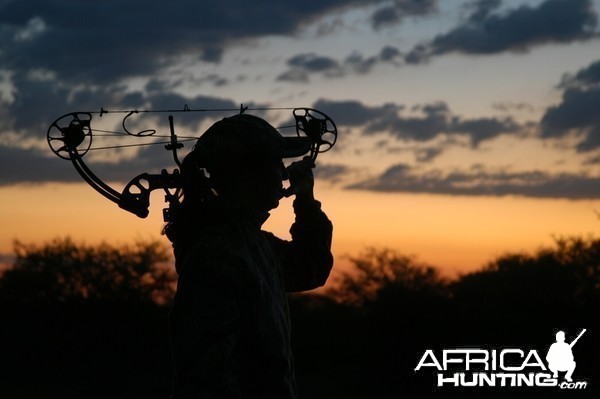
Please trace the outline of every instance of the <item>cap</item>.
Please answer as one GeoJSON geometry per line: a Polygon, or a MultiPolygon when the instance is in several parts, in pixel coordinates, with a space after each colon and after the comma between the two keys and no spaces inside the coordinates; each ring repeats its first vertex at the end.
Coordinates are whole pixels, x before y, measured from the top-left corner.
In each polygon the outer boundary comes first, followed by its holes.
{"type": "Polygon", "coordinates": [[[276,129],[263,119],[249,114],[239,114],[221,120],[213,124],[198,140],[192,152],[197,165],[201,167],[209,167],[231,162],[234,159],[257,159],[290,158],[303,156],[311,150],[312,140],[308,137],[284,137],[276,129]]]}

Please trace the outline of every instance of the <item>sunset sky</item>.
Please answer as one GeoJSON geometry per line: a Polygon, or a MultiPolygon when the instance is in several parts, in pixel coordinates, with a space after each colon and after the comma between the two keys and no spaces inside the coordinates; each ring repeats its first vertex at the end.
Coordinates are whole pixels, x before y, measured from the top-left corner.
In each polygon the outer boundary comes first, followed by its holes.
{"type": "MultiPolygon", "coordinates": [[[[49,125],[63,115],[74,111],[183,109],[251,107],[312,107],[326,113],[338,124],[339,136],[335,148],[317,158],[317,197],[334,223],[334,254],[355,254],[368,246],[391,247],[451,273],[472,270],[506,251],[531,251],[553,242],[554,237],[598,234],[600,221],[600,0],[525,0],[265,1],[142,1],[0,0],[0,257],[7,260],[14,239],[34,243],[65,235],[88,242],[129,242],[136,239],[161,239],[163,193],[154,192],[150,217],[143,220],[125,212],[86,185],[69,162],[56,157],[49,149],[46,137],[49,125]]],[[[135,175],[176,167],[170,154],[159,145],[89,152],[84,159],[99,176],[119,189],[135,175]]],[[[232,113],[174,113],[177,134],[198,137],[213,121],[232,113]]],[[[290,200],[284,200],[265,226],[284,238],[293,219],[290,200]]],[[[155,128],[160,136],[168,133],[167,114],[145,114],[131,119],[131,128],[155,128]]],[[[93,115],[92,129],[118,131],[123,114],[93,115]]],[[[137,143],[135,138],[98,136],[93,138],[93,147],[137,143]]],[[[258,113],[277,127],[287,123],[292,111],[271,111],[258,113]]],[[[187,141],[182,156],[192,147],[187,141]]]]}

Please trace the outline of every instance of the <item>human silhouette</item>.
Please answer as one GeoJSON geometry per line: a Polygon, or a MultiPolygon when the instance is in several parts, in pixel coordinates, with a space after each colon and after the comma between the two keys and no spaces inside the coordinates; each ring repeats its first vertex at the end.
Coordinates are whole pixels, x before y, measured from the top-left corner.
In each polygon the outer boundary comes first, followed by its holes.
{"type": "Polygon", "coordinates": [[[558,377],[558,371],[566,371],[565,378],[567,381],[571,382],[576,363],[573,356],[572,349],[573,346],[585,331],[584,329],[574,341],[569,344],[565,342],[565,333],[559,330],[556,334],[556,342],[551,345],[548,351],[546,358],[549,364],[549,368],[553,373],[554,378],[558,377]]]}
{"type": "Polygon", "coordinates": [[[284,138],[265,120],[251,115],[241,114],[218,121],[200,137],[193,150],[181,163],[184,198],[173,222],[165,230],[173,243],[178,275],[178,285],[170,318],[170,327],[175,373],[173,398],[275,398],[280,399],[297,398],[290,343],[290,322],[286,292],[310,290],[325,284],[333,264],[331,251],[332,225],[313,196],[313,161],[308,156],[285,168],[282,159],[302,156],[310,150],[310,142],[302,138],[284,138]],[[296,219],[290,230],[292,241],[285,241],[261,229],[271,210],[277,207],[283,195],[283,180],[288,178],[295,197],[293,204],[296,219]]]}

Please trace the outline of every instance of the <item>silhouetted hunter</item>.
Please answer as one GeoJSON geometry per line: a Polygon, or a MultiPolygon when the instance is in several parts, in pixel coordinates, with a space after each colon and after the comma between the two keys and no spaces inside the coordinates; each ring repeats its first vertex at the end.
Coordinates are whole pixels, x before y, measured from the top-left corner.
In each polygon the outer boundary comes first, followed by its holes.
{"type": "Polygon", "coordinates": [[[194,149],[182,162],[184,199],[174,221],[166,230],[173,243],[179,280],[170,320],[175,374],[174,398],[236,398],[285,399],[297,397],[290,343],[290,324],[286,292],[310,290],[325,284],[333,264],[331,252],[332,225],[313,196],[313,161],[309,158],[295,162],[286,169],[281,158],[302,156],[310,150],[310,142],[301,138],[284,138],[264,120],[253,115],[241,114],[218,121],[200,137],[194,149]],[[261,229],[271,210],[277,207],[284,191],[282,181],[288,178],[295,197],[293,206],[296,218],[291,228],[292,241],[285,241],[261,229]]]}

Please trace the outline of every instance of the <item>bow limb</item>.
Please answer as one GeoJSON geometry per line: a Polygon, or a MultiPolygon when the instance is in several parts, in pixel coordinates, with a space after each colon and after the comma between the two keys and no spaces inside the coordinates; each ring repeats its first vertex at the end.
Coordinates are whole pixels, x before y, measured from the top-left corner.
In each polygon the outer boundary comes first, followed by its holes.
{"type": "Polygon", "coordinates": [[[149,215],[150,198],[150,194],[153,190],[160,189],[164,189],[167,194],[166,198],[168,202],[178,201],[178,194],[172,194],[167,191],[170,189],[178,189],[181,185],[179,170],[175,169],[173,173],[169,173],[163,169],[161,174],[153,174],[143,173],[135,177],[126,185],[121,193],[111,187],[96,176],[77,154],[73,155],[72,162],[75,168],[84,180],[95,190],[106,198],[115,203],[122,209],[132,213],[141,218],[145,218],[149,215]]]}
{"type": "Polygon", "coordinates": [[[150,194],[153,190],[160,189],[164,189],[167,193],[168,202],[177,201],[178,196],[170,193],[166,190],[173,189],[178,189],[181,185],[179,172],[176,168],[172,174],[163,169],[161,174],[153,174],[143,173],[135,177],[126,185],[121,193],[111,187],[95,175],[79,156],[73,156],[72,162],[76,170],[87,183],[99,193],[111,201],[117,204],[120,208],[132,213],[141,218],[145,218],[149,215],[150,198],[150,194]]]}
{"type": "Polygon", "coordinates": [[[96,176],[85,163],[80,155],[76,151],[72,152],[71,160],[75,168],[80,175],[91,187],[108,199],[118,204],[121,199],[121,194],[117,191],[109,186],[96,176]]]}

